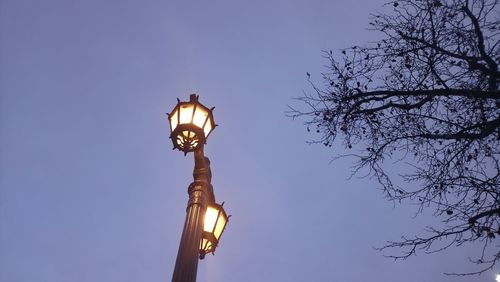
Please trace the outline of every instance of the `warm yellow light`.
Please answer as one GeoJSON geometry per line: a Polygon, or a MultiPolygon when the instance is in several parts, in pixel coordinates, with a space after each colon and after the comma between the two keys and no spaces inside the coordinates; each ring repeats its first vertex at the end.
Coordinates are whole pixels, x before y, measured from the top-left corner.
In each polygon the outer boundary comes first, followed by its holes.
{"type": "Polygon", "coordinates": [[[204,128],[203,129],[205,134],[205,138],[209,134],[213,127],[212,121],[209,118],[206,123],[204,128]]]}
{"type": "Polygon", "coordinates": [[[206,211],[205,216],[204,227],[204,231],[206,231],[211,233],[214,231],[214,227],[216,223],[218,217],[219,211],[213,207],[209,206],[206,211]]]}
{"type": "MultiPolygon", "coordinates": [[[[203,107],[199,105],[198,105],[195,111],[195,112],[192,123],[198,127],[202,129],[208,117],[209,111],[203,107]]],[[[206,132],[205,135],[207,135],[206,132]]]]}
{"type": "Polygon", "coordinates": [[[171,133],[170,137],[173,142],[174,148],[181,150],[186,154],[196,150],[205,143],[208,136],[215,126],[213,119],[212,109],[209,109],[200,103],[199,103],[197,94],[191,94],[189,102],[181,102],[179,99],[177,105],[169,115],[169,120],[171,129],[171,133]]]}
{"type": "Polygon", "coordinates": [[[200,249],[205,251],[207,253],[211,251],[212,249],[212,243],[207,239],[203,238],[201,244],[200,249]]]}
{"type": "Polygon", "coordinates": [[[182,131],[183,136],[187,138],[193,138],[195,135],[195,133],[191,131],[182,131]]]}
{"type": "Polygon", "coordinates": [[[192,122],[193,112],[194,108],[194,104],[185,104],[180,106],[180,119],[179,123],[182,124],[188,124],[192,122]]]}
{"type": "Polygon", "coordinates": [[[170,115],[170,119],[171,131],[174,131],[176,128],[178,124],[178,109],[176,108],[170,115]]]}
{"type": "Polygon", "coordinates": [[[215,203],[209,204],[206,210],[203,225],[203,232],[202,239],[200,243],[200,258],[202,258],[208,253],[213,253],[217,247],[221,236],[224,230],[228,220],[228,217],[223,209],[223,205],[219,205],[215,203]]]}
{"type": "Polygon", "coordinates": [[[218,241],[223,231],[226,224],[226,218],[223,216],[219,216],[217,223],[214,230],[214,234],[217,239],[218,241]]]}

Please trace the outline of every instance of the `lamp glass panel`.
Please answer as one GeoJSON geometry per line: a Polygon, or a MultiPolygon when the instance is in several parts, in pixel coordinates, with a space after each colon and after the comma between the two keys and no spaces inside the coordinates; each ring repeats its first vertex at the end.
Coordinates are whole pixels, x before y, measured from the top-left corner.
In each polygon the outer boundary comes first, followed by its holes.
{"type": "Polygon", "coordinates": [[[211,251],[212,247],[212,243],[208,240],[209,239],[203,238],[201,244],[200,249],[206,252],[207,252],[211,251]]]}
{"type": "Polygon", "coordinates": [[[208,119],[205,125],[204,129],[205,137],[209,134],[213,127],[213,125],[211,119],[208,119]]]}
{"type": "Polygon", "coordinates": [[[227,219],[222,212],[219,215],[219,220],[218,218],[217,224],[214,231],[214,234],[218,241],[223,231],[227,221],[227,219]]]}
{"type": "Polygon", "coordinates": [[[210,206],[208,206],[205,214],[204,227],[204,231],[206,231],[212,233],[214,230],[215,226],[219,211],[215,208],[210,206]]]}
{"type": "Polygon", "coordinates": [[[176,108],[173,113],[169,116],[170,118],[171,131],[174,131],[178,124],[178,108],[176,108]]]}
{"type": "Polygon", "coordinates": [[[208,116],[209,112],[208,110],[203,107],[199,105],[198,105],[195,112],[193,120],[193,124],[200,128],[202,128],[208,116]]]}
{"type": "Polygon", "coordinates": [[[193,138],[195,135],[195,133],[191,131],[182,131],[183,136],[186,138],[193,138]]]}
{"type": "Polygon", "coordinates": [[[192,122],[192,117],[194,108],[194,104],[181,104],[180,109],[180,119],[179,123],[182,124],[188,124],[192,122]]]}

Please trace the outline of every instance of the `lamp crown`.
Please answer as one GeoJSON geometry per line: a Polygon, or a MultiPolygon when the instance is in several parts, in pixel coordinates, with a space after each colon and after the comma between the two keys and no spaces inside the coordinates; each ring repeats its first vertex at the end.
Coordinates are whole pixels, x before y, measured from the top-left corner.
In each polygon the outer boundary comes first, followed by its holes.
{"type": "Polygon", "coordinates": [[[190,94],[190,102],[194,103],[198,102],[199,95],[195,94],[190,94]]]}

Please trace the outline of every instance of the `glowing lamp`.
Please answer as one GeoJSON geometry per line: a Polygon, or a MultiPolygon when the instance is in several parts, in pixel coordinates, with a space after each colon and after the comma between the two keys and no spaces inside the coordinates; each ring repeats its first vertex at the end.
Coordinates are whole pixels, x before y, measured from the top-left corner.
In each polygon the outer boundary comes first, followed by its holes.
{"type": "Polygon", "coordinates": [[[207,206],[205,214],[203,230],[202,237],[200,244],[200,259],[203,259],[207,253],[214,253],[220,239],[221,235],[224,230],[229,218],[226,214],[223,208],[223,204],[219,205],[214,203],[207,206]]]}
{"type": "Polygon", "coordinates": [[[212,110],[199,103],[198,98],[200,96],[191,93],[189,102],[181,102],[178,98],[178,102],[176,106],[168,116],[171,129],[170,139],[171,138],[175,149],[179,149],[185,153],[196,151],[201,146],[206,143],[207,138],[216,125],[214,123],[212,110]]]}

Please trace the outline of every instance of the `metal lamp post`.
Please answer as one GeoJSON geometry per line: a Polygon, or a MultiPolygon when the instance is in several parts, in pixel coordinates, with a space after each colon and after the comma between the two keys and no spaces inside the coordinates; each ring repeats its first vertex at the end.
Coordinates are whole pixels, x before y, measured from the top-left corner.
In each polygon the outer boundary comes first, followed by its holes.
{"type": "Polygon", "coordinates": [[[189,198],[186,213],[186,217],[179,247],[172,282],[192,282],[196,281],[198,258],[202,259],[207,252],[214,252],[221,234],[224,229],[228,219],[221,205],[216,205],[211,179],[210,161],[204,154],[203,148],[209,135],[215,127],[212,110],[198,102],[198,95],[192,94],[189,102],[182,102],[178,99],[177,105],[168,116],[171,129],[171,138],[175,149],[182,151],[186,154],[193,151],[195,164],[193,174],[194,181],[189,186],[188,190],[189,198]],[[215,220],[212,211],[213,207],[222,211],[217,213],[215,220]],[[205,216],[208,210],[209,216],[205,216]]]}

